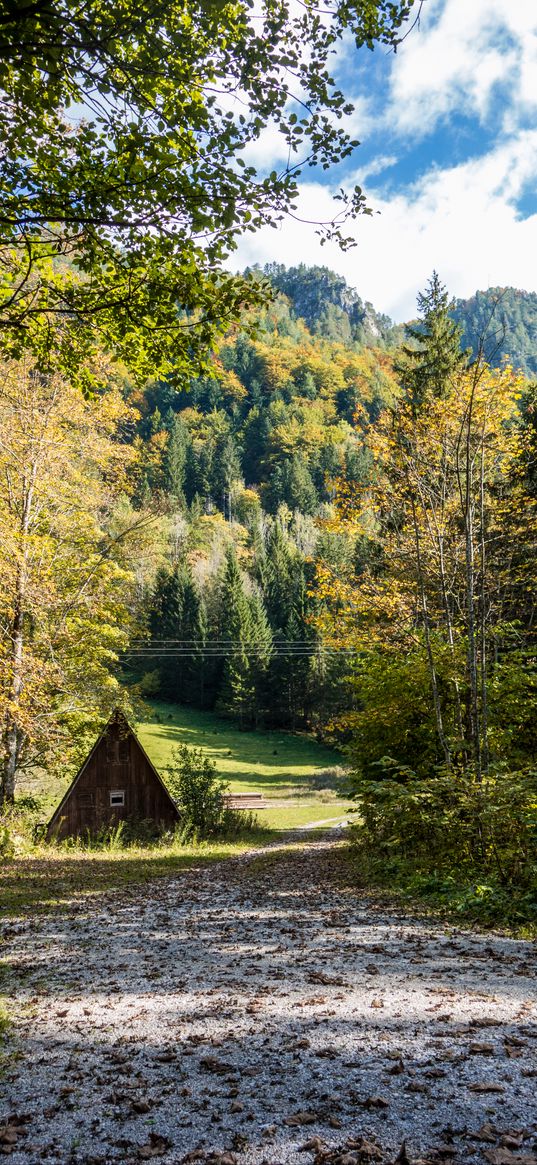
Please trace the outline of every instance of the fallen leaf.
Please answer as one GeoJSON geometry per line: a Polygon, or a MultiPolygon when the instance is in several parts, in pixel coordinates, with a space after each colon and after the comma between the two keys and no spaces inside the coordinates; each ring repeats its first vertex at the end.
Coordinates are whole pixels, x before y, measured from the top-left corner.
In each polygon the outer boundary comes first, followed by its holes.
{"type": "Polygon", "coordinates": [[[140,1159],[145,1160],[161,1156],[172,1146],[172,1142],[166,1137],[158,1133],[150,1132],[148,1142],[144,1145],[138,1146],[138,1155],[140,1159]]]}
{"type": "Polygon", "coordinates": [[[487,1149],[484,1153],[485,1159],[492,1165],[537,1165],[537,1157],[533,1153],[515,1154],[510,1149],[502,1147],[487,1149]]]}
{"type": "Polygon", "coordinates": [[[318,1118],[314,1113],[306,1111],[301,1111],[284,1119],[283,1123],[288,1126],[293,1127],[315,1123],[318,1118]]]}
{"type": "Polygon", "coordinates": [[[150,1102],[146,1100],[141,1099],[139,1100],[134,1100],[132,1103],[132,1108],[135,1113],[140,1114],[146,1114],[150,1111],[152,1106],[150,1102]]]}
{"type": "Polygon", "coordinates": [[[311,1138],[307,1141],[299,1148],[299,1152],[310,1152],[321,1153],[324,1149],[324,1143],[320,1137],[316,1136],[311,1138]]]}
{"type": "Polygon", "coordinates": [[[497,1134],[490,1122],[485,1122],[478,1131],[477,1133],[473,1134],[473,1138],[493,1144],[497,1141],[497,1134]]]}
{"type": "Polygon", "coordinates": [[[369,1109],[384,1109],[389,1107],[389,1102],[381,1096],[371,1096],[361,1102],[362,1107],[369,1109]]]}
{"type": "Polygon", "coordinates": [[[476,1093],[495,1093],[502,1094],[505,1092],[505,1088],[501,1085],[491,1082],[483,1082],[473,1083],[468,1086],[469,1090],[476,1093]]]}

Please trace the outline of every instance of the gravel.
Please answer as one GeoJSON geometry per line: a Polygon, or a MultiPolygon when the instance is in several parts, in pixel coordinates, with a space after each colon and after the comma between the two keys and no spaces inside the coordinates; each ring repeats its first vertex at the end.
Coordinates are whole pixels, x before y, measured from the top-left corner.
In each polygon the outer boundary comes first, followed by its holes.
{"type": "Polygon", "coordinates": [[[341,878],[340,839],[336,835],[205,867],[142,887],[128,887],[26,922],[9,922],[2,930],[17,1004],[0,1091],[0,1149],[14,1165],[63,1162],[91,1165],[156,1159],[167,1165],[187,1160],[226,1165],[360,1165],[364,1162],[486,1162],[496,1165],[537,1163],[536,951],[531,942],[469,932],[413,918],[369,900],[341,878]]]}

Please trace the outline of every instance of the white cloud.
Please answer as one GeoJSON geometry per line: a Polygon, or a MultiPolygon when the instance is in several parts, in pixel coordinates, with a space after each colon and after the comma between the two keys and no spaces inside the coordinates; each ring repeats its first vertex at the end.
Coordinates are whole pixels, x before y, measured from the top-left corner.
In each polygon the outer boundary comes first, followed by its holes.
{"type": "Polygon", "coordinates": [[[404,133],[425,133],[433,130],[438,121],[456,110],[484,119],[490,111],[497,84],[508,85],[510,106],[521,114],[537,107],[536,69],[537,65],[537,8],[530,0],[425,0],[420,27],[412,31],[393,60],[390,84],[390,99],[385,114],[386,124],[404,133]]]}
{"type": "MultiPolygon", "coordinates": [[[[359,219],[352,228],[359,246],[344,254],[333,243],[322,247],[311,226],[287,220],[278,230],[266,229],[243,240],[232,266],[278,261],[290,266],[299,263],[328,265],[345,276],[364,298],[399,321],[413,317],[417,292],[424,287],[434,267],[453,295],[465,297],[489,286],[514,286],[528,290],[536,288],[537,214],[524,220],[518,217],[514,200],[537,175],[537,131],[521,132],[514,141],[497,147],[484,157],[452,168],[431,171],[410,189],[389,199],[369,190],[369,200],[381,213],[359,219]]],[[[334,211],[328,190],[318,183],[303,184],[300,203],[301,217],[309,219],[328,219],[334,211]]]]}
{"type": "Polygon", "coordinates": [[[381,155],[362,165],[358,167],[351,180],[354,183],[362,185],[370,178],[384,173],[387,169],[391,168],[397,164],[398,158],[394,155],[381,155]]]}
{"type": "MultiPolygon", "coordinates": [[[[247,165],[251,165],[264,173],[287,163],[289,155],[289,148],[276,124],[272,123],[264,128],[257,139],[249,143],[244,150],[242,156],[247,165]]],[[[296,155],[292,154],[290,159],[291,165],[296,159],[296,155]]]]}
{"type": "MultiPolygon", "coordinates": [[[[343,274],[362,296],[399,321],[414,315],[416,296],[436,267],[451,293],[465,297],[493,285],[537,289],[537,214],[523,219],[516,210],[517,199],[537,183],[537,131],[526,128],[537,112],[537,4],[526,0],[424,0],[421,28],[413,30],[396,54],[386,61],[385,79],[360,101],[356,117],[357,137],[363,135],[365,123],[370,144],[378,150],[371,163],[356,161],[356,172],[346,180],[365,185],[369,203],[382,213],[360,219],[344,233],[354,233],[359,247],[345,254],[331,243],[322,248],[312,226],[288,219],[278,230],[267,229],[245,238],[232,265],[271,261],[328,265],[343,274]],[[458,165],[433,165],[435,141],[431,135],[431,160],[425,172],[394,194],[386,193],[380,175],[398,161],[386,148],[403,157],[409,144],[433,131],[442,118],[448,121],[458,111],[470,118],[466,148],[484,149],[478,122],[487,121],[487,142],[494,124],[497,144],[486,153],[458,165]],[[502,89],[502,103],[497,102],[499,85],[502,89]]],[[[328,189],[321,181],[306,181],[301,185],[300,214],[306,220],[329,220],[335,211],[328,189]]],[[[348,44],[344,43],[340,61],[348,77],[352,62],[348,44]]],[[[268,138],[266,158],[275,146],[268,138]]]]}

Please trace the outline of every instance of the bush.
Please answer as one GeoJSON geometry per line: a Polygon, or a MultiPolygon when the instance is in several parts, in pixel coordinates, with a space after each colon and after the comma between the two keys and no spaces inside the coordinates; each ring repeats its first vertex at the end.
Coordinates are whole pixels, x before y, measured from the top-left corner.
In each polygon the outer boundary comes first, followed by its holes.
{"type": "Polygon", "coordinates": [[[181,835],[184,840],[205,839],[222,832],[225,821],[230,811],[226,809],[224,797],[228,785],[217,773],[215,764],[199,749],[191,749],[184,745],[173,750],[173,763],[167,767],[167,784],[170,792],[178,804],[181,816],[181,835]]]}
{"type": "Polygon", "coordinates": [[[325,793],[330,789],[337,795],[345,794],[348,790],[349,785],[350,769],[341,765],[334,765],[323,769],[317,770],[310,781],[311,787],[325,793]]]}
{"type": "Polygon", "coordinates": [[[468,885],[468,903],[485,905],[506,900],[511,889],[521,890],[524,898],[526,913],[537,910],[537,772],[533,770],[514,772],[496,772],[478,781],[473,773],[440,771],[426,779],[384,757],[381,763],[384,779],[359,781],[356,787],[358,820],[351,830],[351,838],[362,865],[368,873],[384,880],[419,882],[422,896],[429,891],[450,893],[454,886],[468,885]]]}
{"type": "Polygon", "coordinates": [[[0,823],[0,860],[8,860],[14,856],[15,848],[11,833],[7,825],[0,823]]]}

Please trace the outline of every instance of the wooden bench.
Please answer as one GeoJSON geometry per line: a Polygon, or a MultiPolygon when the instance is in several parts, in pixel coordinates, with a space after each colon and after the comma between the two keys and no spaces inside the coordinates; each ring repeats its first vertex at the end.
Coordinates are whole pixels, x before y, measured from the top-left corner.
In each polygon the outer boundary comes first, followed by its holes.
{"type": "Polygon", "coordinates": [[[268,808],[263,794],[259,793],[231,793],[224,795],[224,800],[226,807],[235,810],[242,810],[255,811],[268,808]]]}

